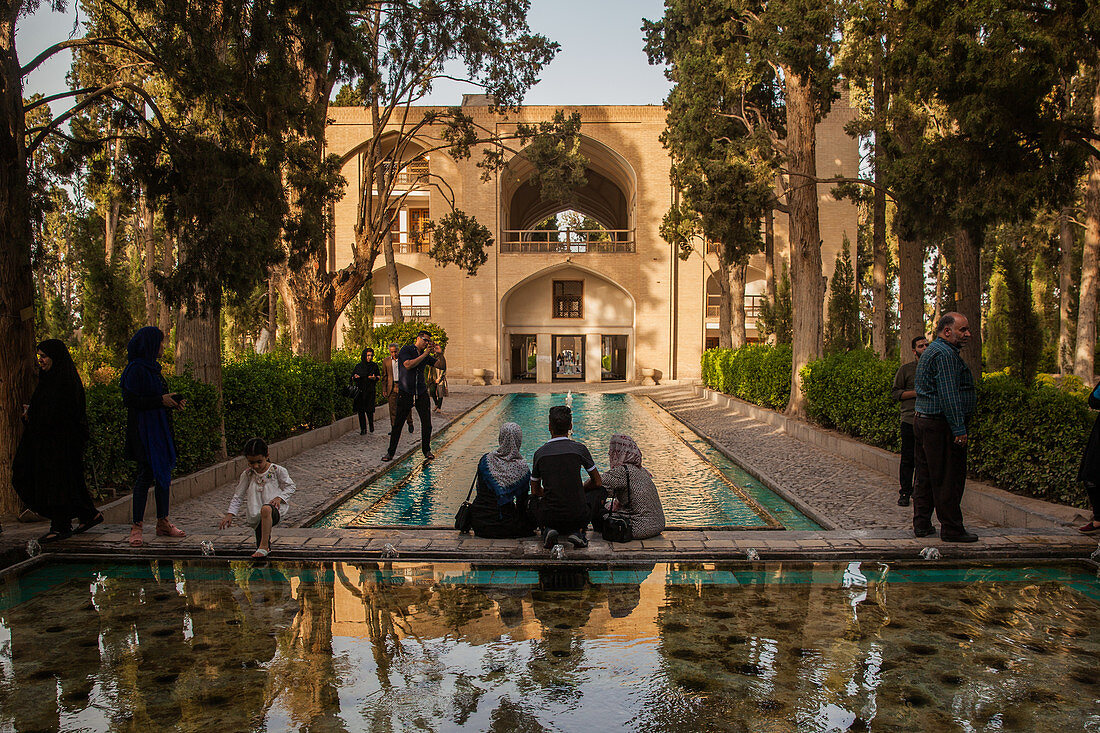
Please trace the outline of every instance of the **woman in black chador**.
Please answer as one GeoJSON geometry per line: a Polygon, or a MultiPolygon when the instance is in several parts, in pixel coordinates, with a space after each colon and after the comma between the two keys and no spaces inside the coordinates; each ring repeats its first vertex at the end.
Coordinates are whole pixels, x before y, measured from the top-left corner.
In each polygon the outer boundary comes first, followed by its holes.
{"type": "Polygon", "coordinates": [[[74,516],[81,521],[75,532],[81,532],[103,521],[103,516],[96,509],[89,495],[84,476],[83,454],[89,435],[84,387],[68,350],[60,340],[52,339],[39,343],[36,351],[41,374],[25,414],[25,429],[13,462],[13,486],[22,500],[29,508],[51,520],[50,532],[43,536],[43,542],[64,539],[73,533],[71,521],[74,516]]]}
{"type": "Polygon", "coordinates": [[[353,409],[358,415],[361,434],[366,434],[368,421],[370,432],[374,432],[374,415],[376,404],[376,387],[381,378],[381,374],[378,364],[373,361],[374,355],[373,349],[369,348],[362,351],[361,360],[354,368],[352,374],[353,384],[358,387],[358,391],[353,401],[353,409]]]}

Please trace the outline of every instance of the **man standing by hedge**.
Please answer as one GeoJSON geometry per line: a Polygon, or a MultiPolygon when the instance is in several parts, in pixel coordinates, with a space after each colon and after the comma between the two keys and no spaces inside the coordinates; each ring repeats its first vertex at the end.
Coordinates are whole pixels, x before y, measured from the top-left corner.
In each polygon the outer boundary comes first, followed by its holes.
{"type": "Polygon", "coordinates": [[[917,538],[935,533],[931,520],[933,510],[940,519],[940,539],[949,542],[975,542],[979,537],[967,531],[963,523],[961,504],[967,469],[967,421],[974,411],[976,396],[973,374],[958,353],[970,340],[969,320],[959,312],[949,312],[941,317],[936,327],[936,338],[919,359],[915,377],[916,404],[914,421],[916,478],[913,497],[914,514],[913,527],[917,538]]]}
{"type": "Polygon", "coordinates": [[[923,334],[912,339],[911,344],[915,360],[901,365],[896,373],[891,394],[894,400],[900,402],[900,414],[901,424],[900,429],[901,441],[900,484],[898,506],[909,506],[913,488],[915,440],[914,431],[914,418],[916,398],[915,383],[917,364],[929,341],[923,334]]]}
{"type": "Polygon", "coordinates": [[[388,450],[382,461],[390,461],[394,457],[401,433],[401,429],[415,406],[421,422],[422,444],[422,452],[427,460],[435,459],[429,447],[432,427],[428,393],[424,372],[424,365],[434,365],[441,350],[439,345],[432,344],[430,332],[421,330],[413,344],[403,347],[398,354],[399,378],[397,404],[397,415],[392,428],[388,450]]]}

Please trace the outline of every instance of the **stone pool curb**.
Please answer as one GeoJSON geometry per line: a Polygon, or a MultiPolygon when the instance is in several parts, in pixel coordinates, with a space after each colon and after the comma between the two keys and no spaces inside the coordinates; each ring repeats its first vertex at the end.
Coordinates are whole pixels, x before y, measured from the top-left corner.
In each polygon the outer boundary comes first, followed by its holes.
{"type": "MultiPolygon", "coordinates": [[[[791,531],[780,534],[748,531],[669,531],[652,540],[612,545],[595,536],[587,549],[567,549],[564,560],[553,560],[537,538],[518,540],[495,540],[459,535],[452,530],[328,530],[288,529],[276,532],[271,563],[283,560],[326,562],[364,560],[482,562],[537,565],[558,564],[625,564],[661,562],[716,562],[747,561],[748,550],[755,550],[760,561],[823,561],[918,560],[923,547],[936,547],[944,561],[1061,558],[1085,559],[1096,546],[1095,540],[1075,533],[1012,528],[982,531],[980,542],[972,545],[945,543],[935,537],[916,539],[901,530],[817,531],[791,531]],[[389,544],[398,555],[389,557],[389,544]]],[[[158,538],[140,549],[125,546],[126,526],[109,527],[45,547],[50,557],[148,560],[203,557],[201,543],[208,540],[215,546],[214,560],[246,560],[254,548],[253,534],[231,529],[193,535],[181,540],[158,538]]]]}

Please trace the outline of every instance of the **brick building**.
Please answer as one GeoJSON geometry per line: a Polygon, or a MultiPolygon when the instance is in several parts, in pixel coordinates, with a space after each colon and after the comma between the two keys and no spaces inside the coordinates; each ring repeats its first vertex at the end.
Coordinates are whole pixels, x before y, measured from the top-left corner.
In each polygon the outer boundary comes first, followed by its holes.
{"type": "MultiPolygon", "coordinates": [[[[658,139],[665,126],[665,110],[659,106],[586,106],[574,108],[582,117],[582,152],[589,160],[586,185],[569,205],[541,199],[531,182],[533,167],[519,155],[489,181],[482,181],[476,159],[457,161],[442,152],[406,151],[399,183],[414,188],[401,208],[393,232],[402,304],[406,318],[437,322],[450,335],[447,356],[451,377],[467,379],[475,368],[490,370],[499,381],[575,382],[638,379],[642,368],[656,368],[666,380],[698,378],[702,350],[716,342],[718,287],[713,278],[716,256],[699,252],[682,262],[658,231],[674,196],[668,177],[670,158],[658,139]],[[486,264],[471,278],[452,267],[442,268],[429,258],[425,222],[450,210],[440,191],[417,183],[427,169],[447,182],[457,207],[489,227],[495,239],[486,264]]],[[[328,136],[329,150],[343,157],[347,194],[335,206],[335,235],[330,246],[330,265],[341,268],[350,261],[364,143],[370,132],[370,116],[361,108],[332,108],[328,136]]],[[[835,104],[830,115],[818,126],[817,161],[819,176],[858,174],[859,145],[843,131],[853,114],[844,99],[835,104]]],[[[823,274],[829,277],[844,236],[856,241],[857,215],[854,204],[833,200],[828,184],[819,186],[823,274]]],[[[558,107],[530,106],[505,119],[490,113],[482,97],[466,97],[464,109],[480,124],[505,130],[516,123],[549,120],[558,107]]],[[[756,338],[755,311],[765,287],[763,254],[751,260],[745,289],[749,340],[756,338]]],[[[374,272],[375,323],[387,322],[389,307],[386,264],[380,256],[374,272]]],[[[787,258],[787,217],[778,214],[775,222],[776,276],[787,258]]]]}

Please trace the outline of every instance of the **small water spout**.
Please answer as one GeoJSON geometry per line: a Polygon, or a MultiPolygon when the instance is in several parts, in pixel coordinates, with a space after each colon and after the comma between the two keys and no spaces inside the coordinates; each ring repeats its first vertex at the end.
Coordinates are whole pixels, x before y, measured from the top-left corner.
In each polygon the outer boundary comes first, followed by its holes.
{"type": "Polygon", "coordinates": [[[37,539],[29,539],[26,544],[26,550],[29,557],[35,557],[41,553],[41,547],[37,539]]]}
{"type": "Polygon", "coordinates": [[[1097,549],[1093,551],[1090,555],[1090,559],[1095,561],[1100,562],[1100,543],[1098,543],[1097,549]]]}
{"type": "Polygon", "coordinates": [[[745,553],[746,559],[750,561],[756,561],[760,560],[760,554],[756,548],[748,548],[745,553]]]}
{"type": "Polygon", "coordinates": [[[571,391],[572,390],[568,390],[565,400],[565,404],[571,408],[573,404],[573,397],[571,391]]]}
{"type": "Polygon", "coordinates": [[[560,560],[565,558],[565,550],[564,545],[559,543],[554,545],[551,549],[550,553],[550,557],[556,560],[560,560]]]}
{"type": "Polygon", "coordinates": [[[200,542],[201,554],[204,556],[215,556],[215,549],[211,540],[205,540],[200,542]]]}
{"type": "Polygon", "coordinates": [[[386,543],[383,548],[381,554],[382,558],[397,558],[399,555],[398,551],[392,543],[386,543]]]}
{"type": "Polygon", "coordinates": [[[934,547],[925,547],[920,552],[920,558],[927,560],[939,560],[942,556],[939,550],[934,547]]]}

